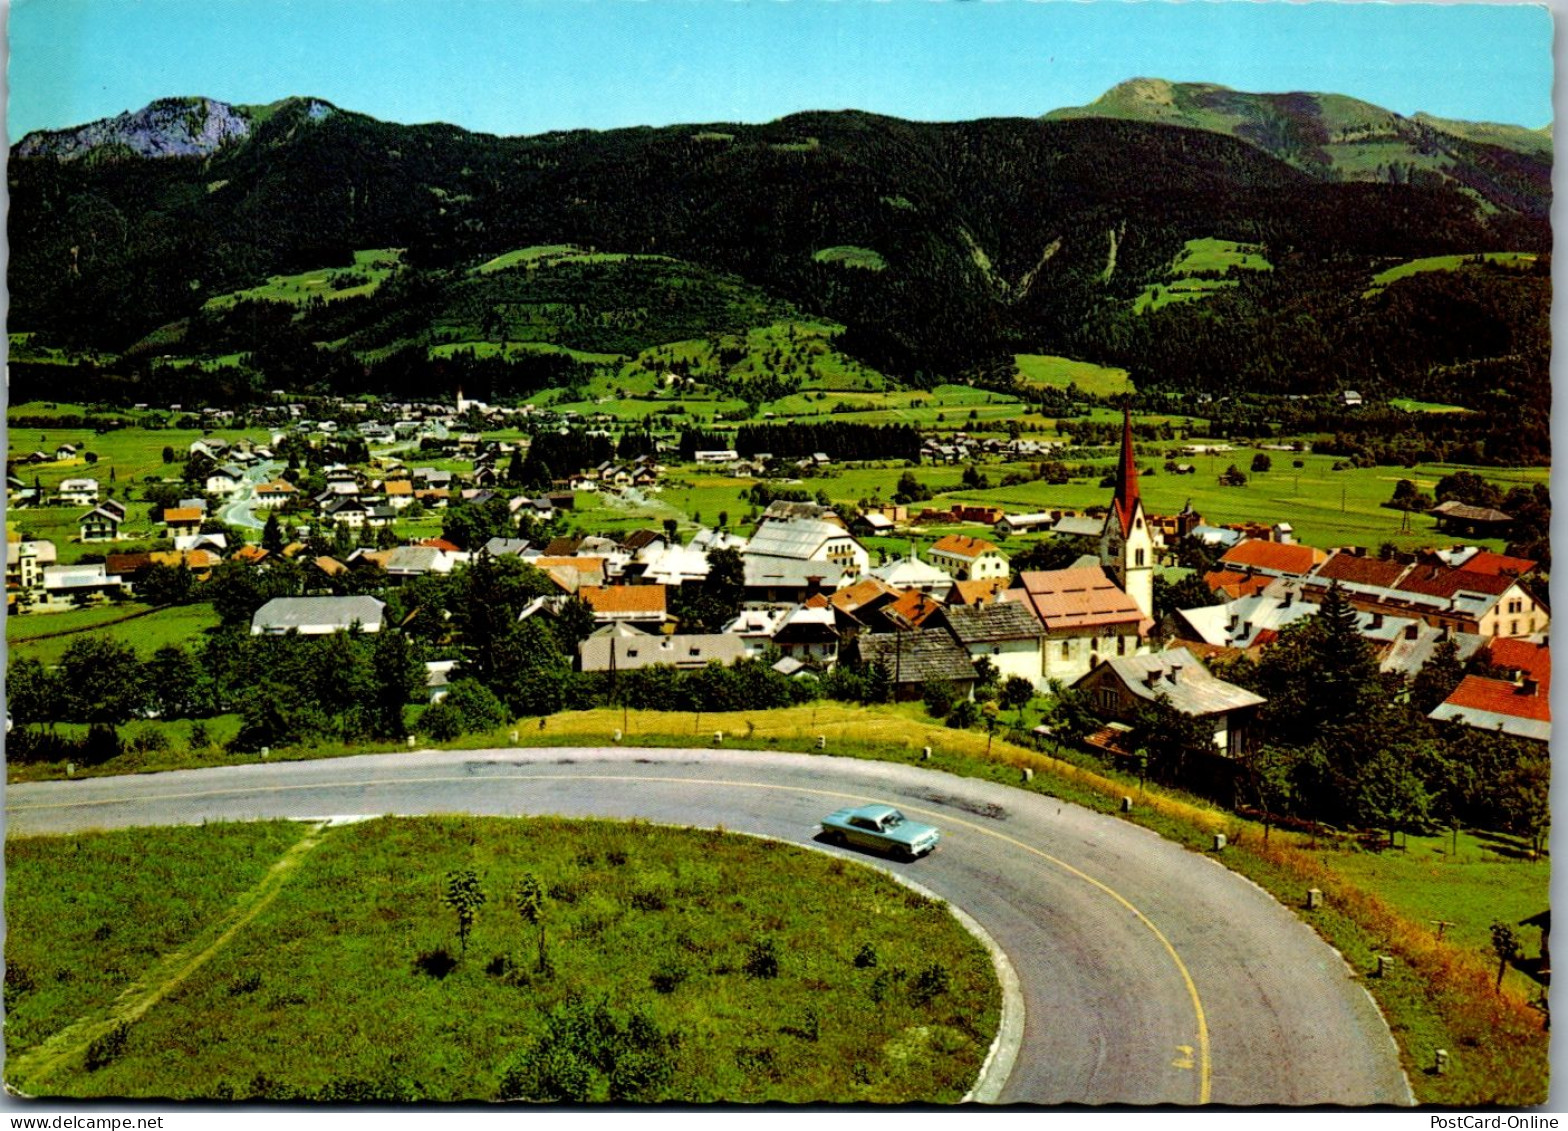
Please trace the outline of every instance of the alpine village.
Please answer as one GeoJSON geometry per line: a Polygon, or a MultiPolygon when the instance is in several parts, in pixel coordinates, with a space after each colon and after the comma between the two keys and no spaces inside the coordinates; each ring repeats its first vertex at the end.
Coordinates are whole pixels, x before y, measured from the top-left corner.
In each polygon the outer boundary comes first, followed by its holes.
{"type": "MultiPolygon", "coordinates": [[[[10,785],[80,791],[129,775],[213,772],[380,753],[413,765],[442,751],[671,747],[900,764],[1099,811],[1241,873],[1337,950],[1388,1024],[1413,1103],[1531,1105],[1546,1099],[1548,1034],[1551,132],[1396,114],[1340,94],[1263,95],[1142,78],[1045,117],[930,124],[841,111],[778,120],[510,137],[384,122],[308,97],[255,107],[187,97],[17,142],[10,153],[6,763],[10,785]]],[[[380,956],[401,994],[540,995],[526,1056],[446,1050],[476,1074],[454,1083],[413,1048],[324,1075],[267,1068],[261,1041],[189,1076],[158,1059],[225,1040],[158,1017],[199,993],[288,1043],[314,953],[289,949],[300,921],[339,914],[330,884],[266,931],[293,957],[212,961],[141,1013],[119,995],[218,924],[300,837],[279,821],[230,844],[243,825],[8,839],[7,1085],[26,1095],[342,1100],[495,1099],[959,1101],[981,1068],[1001,1010],[986,954],[938,959],[923,899],[892,886],[886,943],[850,927],[838,942],[857,1005],[781,1004],[767,1040],[731,1047],[708,1031],[728,985],[782,994],[787,977],[823,979],[781,919],[731,942],[650,943],[641,987],[592,1008],[569,965],[637,918],[709,906],[693,861],[658,863],[658,835],[572,844],[511,895],[503,847],[482,877],[441,867],[413,957],[380,956]],[[137,896],[61,909],[49,878],[67,868],[136,873],[137,896]],[[884,1013],[892,1033],[857,1037],[861,1016],[884,1013]],[[593,1031],[597,1061],[570,1044],[593,1031]]],[[[477,817],[440,842],[487,845],[477,817]]],[[[848,883],[818,857],[816,887],[848,883]]]]}

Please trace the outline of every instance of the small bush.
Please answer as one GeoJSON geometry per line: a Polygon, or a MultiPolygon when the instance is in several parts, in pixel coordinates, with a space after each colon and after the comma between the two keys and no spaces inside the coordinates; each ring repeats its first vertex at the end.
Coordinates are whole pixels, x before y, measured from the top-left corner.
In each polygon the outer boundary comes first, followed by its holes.
{"type": "Polygon", "coordinates": [[[689,978],[689,971],[684,965],[676,961],[667,961],[650,975],[650,984],[655,991],[661,994],[668,994],[673,992],[689,978]]]}
{"type": "Polygon", "coordinates": [[[193,751],[206,749],[214,745],[206,722],[197,721],[192,723],[189,734],[188,747],[193,751]]]}
{"type": "Polygon", "coordinates": [[[168,750],[171,744],[167,735],[163,730],[154,728],[144,728],[133,735],[128,745],[132,752],[143,754],[164,752],[168,750]]]}
{"type": "Polygon", "coordinates": [[[950,987],[950,976],[946,967],[939,963],[924,968],[916,977],[910,987],[910,998],[915,1005],[925,1005],[938,996],[947,993],[950,987]]]}
{"type": "Polygon", "coordinates": [[[857,968],[873,968],[877,966],[879,961],[878,953],[871,943],[867,942],[862,945],[852,961],[857,968]]]}
{"type": "Polygon", "coordinates": [[[457,960],[445,947],[439,947],[429,951],[422,952],[415,961],[415,967],[418,972],[438,980],[443,979],[455,970],[458,964],[457,960]]]}
{"type": "Polygon", "coordinates": [[[775,941],[769,937],[759,940],[750,947],[743,968],[744,973],[749,977],[755,979],[771,979],[777,977],[779,970],[779,959],[775,941]]]}
{"type": "Polygon", "coordinates": [[[230,996],[240,996],[256,992],[261,987],[262,977],[258,971],[249,971],[232,980],[226,989],[230,996]]]}

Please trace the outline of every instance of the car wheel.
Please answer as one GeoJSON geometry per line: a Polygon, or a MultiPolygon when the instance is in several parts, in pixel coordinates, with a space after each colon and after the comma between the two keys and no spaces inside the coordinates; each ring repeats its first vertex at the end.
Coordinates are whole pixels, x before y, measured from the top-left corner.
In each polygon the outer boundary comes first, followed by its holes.
{"type": "Polygon", "coordinates": [[[839,831],[834,830],[826,832],[825,839],[832,845],[842,847],[847,843],[845,835],[839,831]]]}

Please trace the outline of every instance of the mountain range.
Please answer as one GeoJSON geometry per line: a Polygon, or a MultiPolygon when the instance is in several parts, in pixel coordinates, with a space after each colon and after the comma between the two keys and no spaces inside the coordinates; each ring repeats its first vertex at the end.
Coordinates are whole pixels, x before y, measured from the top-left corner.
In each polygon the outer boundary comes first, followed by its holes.
{"type": "MultiPolygon", "coordinates": [[[[116,351],[177,347],[210,300],[290,272],[352,265],[361,249],[404,248],[400,288],[365,300],[359,321],[314,338],[372,350],[433,343],[430,326],[389,309],[394,298],[413,311],[450,303],[475,266],[518,249],[556,244],[685,261],[690,278],[731,279],[801,311],[843,323],[842,348],[898,377],[959,370],[1014,351],[1115,355],[1134,299],[1165,278],[1189,241],[1219,239],[1262,249],[1273,269],[1268,284],[1345,289],[1376,267],[1419,257],[1493,251],[1550,252],[1550,132],[1400,115],[1338,94],[1251,95],[1215,86],[1138,79],[1115,88],[1093,104],[1040,117],[925,124],[854,111],[797,114],[763,125],[716,123],[500,138],[445,125],[396,125],[304,97],[256,107],[183,97],[81,127],[28,134],[13,147],[9,164],[11,328],[60,346],[116,351]]],[[[600,302],[595,270],[580,267],[579,308],[600,302]]],[[[1186,303],[1180,318],[1211,317],[1210,304],[1186,303]]]]}

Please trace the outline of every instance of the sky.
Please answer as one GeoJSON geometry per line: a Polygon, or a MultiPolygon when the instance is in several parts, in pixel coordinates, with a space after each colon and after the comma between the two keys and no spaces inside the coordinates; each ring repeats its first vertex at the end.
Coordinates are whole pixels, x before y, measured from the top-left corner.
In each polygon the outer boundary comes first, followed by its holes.
{"type": "Polygon", "coordinates": [[[1301,90],[1349,94],[1395,111],[1541,127],[1552,121],[1552,21],[1546,6],[1514,4],[1293,3],[1029,0],[11,0],[7,127],[12,142],[33,129],[67,127],[139,108],[162,96],[204,95],[232,103],[264,103],[291,95],[315,95],[346,109],[401,123],[443,121],[494,134],[530,134],[562,129],[770,120],[801,110],[853,108],[926,121],[1029,115],[1090,101],[1133,76],[1211,82],[1258,93],[1301,90]]]}

